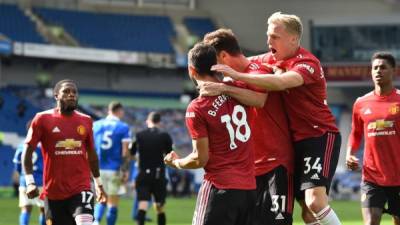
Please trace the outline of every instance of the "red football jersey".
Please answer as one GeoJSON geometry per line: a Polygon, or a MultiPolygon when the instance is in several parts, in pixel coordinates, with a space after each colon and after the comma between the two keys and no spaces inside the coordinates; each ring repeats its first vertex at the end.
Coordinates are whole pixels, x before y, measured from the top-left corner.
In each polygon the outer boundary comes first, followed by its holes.
{"type": "Polygon", "coordinates": [[[256,188],[254,169],[254,163],[253,152],[251,148],[251,136],[253,133],[250,128],[249,121],[249,111],[248,107],[242,105],[232,98],[224,95],[208,97],[199,97],[193,100],[189,105],[186,112],[186,124],[192,139],[208,137],[209,141],[209,159],[205,167],[205,173],[204,178],[212,183],[217,189],[227,189],[252,190],[256,188]]]}
{"type": "Polygon", "coordinates": [[[394,89],[390,95],[386,96],[380,96],[375,94],[375,92],[371,92],[362,97],[358,98],[354,104],[352,118],[352,130],[350,135],[348,144],[354,154],[359,149],[360,143],[363,135],[365,140],[363,166],[363,180],[365,180],[383,186],[400,186],[400,90],[394,89]]]}
{"type": "Polygon", "coordinates": [[[304,85],[286,90],[283,95],[290,123],[290,129],[291,129],[294,141],[299,141],[307,138],[320,136],[328,131],[335,132],[339,132],[335,123],[335,119],[330,110],[327,104],[326,82],[322,68],[318,59],[305,49],[300,47],[293,58],[281,61],[276,61],[270,52],[259,56],[254,57],[250,60],[260,63],[265,63],[275,65],[288,71],[294,71],[300,74],[304,81],[304,85]]]}
{"type": "Polygon", "coordinates": [[[52,109],[36,114],[33,120],[27,136],[26,143],[30,146],[36,146],[40,141],[42,145],[42,152],[44,160],[43,187],[43,194],[52,200],[60,200],[65,199],[86,190],[90,190],[90,180],[91,172],[87,156],[87,151],[94,151],[93,135],[92,128],[92,121],[90,117],[76,111],[70,116],[66,116],[61,114],[58,109],[52,109]]]}
{"type": "MultiPolygon", "coordinates": [[[[294,154],[288,123],[288,119],[283,105],[282,92],[268,92],[268,96],[263,108],[253,108],[254,115],[251,123],[255,164],[255,176],[262,175],[272,170],[282,164],[289,172],[293,172],[293,160],[294,154]]],[[[254,74],[261,74],[272,73],[271,69],[251,62],[244,72],[254,74]]]]}

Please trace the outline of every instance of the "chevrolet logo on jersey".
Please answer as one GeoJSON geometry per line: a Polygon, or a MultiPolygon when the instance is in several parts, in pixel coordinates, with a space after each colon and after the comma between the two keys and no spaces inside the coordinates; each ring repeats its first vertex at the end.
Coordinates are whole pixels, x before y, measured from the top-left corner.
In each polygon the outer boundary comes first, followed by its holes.
{"type": "Polygon", "coordinates": [[[82,143],[83,142],[72,139],[66,139],[63,141],[59,141],[57,142],[55,147],[58,148],[65,148],[66,150],[80,148],[82,144],[82,143]]]}
{"type": "Polygon", "coordinates": [[[392,121],[386,121],[382,119],[383,120],[377,120],[374,122],[370,122],[368,125],[368,129],[383,130],[387,128],[392,128],[394,124],[394,122],[392,121]]]}

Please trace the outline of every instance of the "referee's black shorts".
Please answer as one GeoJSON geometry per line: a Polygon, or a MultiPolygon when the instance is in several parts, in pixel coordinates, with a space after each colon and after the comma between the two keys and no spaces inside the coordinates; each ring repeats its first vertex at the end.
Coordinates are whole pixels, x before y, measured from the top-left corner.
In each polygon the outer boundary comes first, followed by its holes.
{"type": "Polygon", "coordinates": [[[163,205],[165,204],[166,194],[167,190],[166,189],[167,182],[165,176],[165,168],[150,168],[148,169],[141,169],[136,179],[136,184],[137,196],[139,201],[150,201],[152,196],[153,196],[156,204],[163,205]]]}

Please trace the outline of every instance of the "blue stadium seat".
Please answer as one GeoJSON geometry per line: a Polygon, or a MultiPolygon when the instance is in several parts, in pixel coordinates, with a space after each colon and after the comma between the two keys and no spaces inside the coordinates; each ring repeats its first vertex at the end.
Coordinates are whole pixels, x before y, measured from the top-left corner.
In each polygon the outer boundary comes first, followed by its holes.
{"type": "Polygon", "coordinates": [[[0,146],[0,169],[1,173],[0,180],[0,186],[10,186],[12,182],[12,178],[11,180],[12,174],[14,169],[13,158],[15,152],[15,148],[14,150],[11,146],[2,145],[4,146],[0,146]]]}
{"type": "Polygon", "coordinates": [[[184,23],[190,32],[197,36],[201,38],[207,33],[215,30],[216,28],[210,18],[209,18],[187,17],[185,18],[184,19],[184,23]]]}
{"type": "Polygon", "coordinates": [[[35,25],[16,5],[0,4],[0,33],[2,33],[12,40],[15,41],[22,42],[41,43],[45,43],[44,39],[40,36],[36,30],[35,25]]]}
{"type": "Polygon", "coordinates": [[[14,132],[21,136],[26,136],[26,124],[28,120],[32,119],[35,114],[40,110],[34,106],[29,102],[19,98],[13,94],[8,90],[0,90],[0,95],[4,100],[3,106],[0,110],[0,125],[1,123],[0,131],[14,132]],[[23,117],[18,116],[17,107],[21,101],[26,107],[25,113],[23,117]]]}
{"type": "Polygon", "coordinates": [[[81,46],[104,49],[108,49],[143,52],[166,53],[175,53],[169,39],[175,36],[175,32],[170,18],[165,16],[145,16],[97,13],[88,12],[41,8],[35,8],[34,12],[41,16],[46,23],[62,26],[79,42],[81,46]]]}

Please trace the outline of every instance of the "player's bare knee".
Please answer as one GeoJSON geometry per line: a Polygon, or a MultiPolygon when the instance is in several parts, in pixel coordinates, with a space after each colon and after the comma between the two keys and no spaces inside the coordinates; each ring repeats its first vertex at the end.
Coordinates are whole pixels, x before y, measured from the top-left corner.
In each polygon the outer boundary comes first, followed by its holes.
{"type": "Polygon", "coordinates": [[[326,193],[325,188],[321,187],[318,187],[307,190],[306,189],[305,198],[305,202],[307,206],[311,211],[311,212],[315,214],[319,212],[325,208],[328,204],[328,198],[326,195],[326,193]]]}
{"type": "Polygon", "coordinates": [[[107,206],[110,207],[117,207],[119,202],[119,196],[117,195],[111,195],[109,196],[108,197],[107,202],[107,206]]]}
{"type": "Polygon", "coordinates": [[[369,218],[365,221],[365,225],[380,225],[380,219],[371,217],[369,218]]]}
{"type": "Polygon", "coordinates": [[[308,208],[311,212],[315,214],[319,212],[326,207],[326,204],[317,197],[319,196],[313,195],[308,198],[307,197],[305,202],[308,208]]]}
{"type": "Polygon", "coordinates": [[[394,214],[393,219],[394,225],[400,225],[400,216],[395,216],[394,214]]]}
{"type": "Polygon", "coordinates": [[[370,210],[368,211],[363,213],[364,221],[365,225],[379,225],[381,220],[381,215],[383,215],[376,210],[370,210]]]}
{"type": "Polygon", "coordinates": [[[139,201],[139,206],[137,207],[141,210],[147,211],[148,206],[149,202],[147,201],[139,201]]]}
{"type": "Polygon", "coordinates": [[[24,212],[26,212],[31,213],[32,209],[32,206],[30,205],[25,206],[21,207],[21,211],[24,212]]]}
{"type": "Polygon", "coordinates": [[[165,212],[164,211],[164,204],[159,203],[155,203],[155,208],[158,214],[161,213],[165,212]]]}
{"type": "Polygon", "coordinates": [[[89,214],[80,214],[79,216],[78,214],[75,218],[76,225],[92,225],[93,221],[93,215],[89,214]]]}

